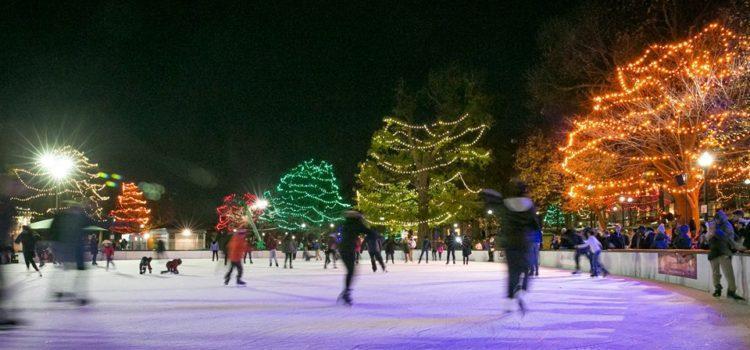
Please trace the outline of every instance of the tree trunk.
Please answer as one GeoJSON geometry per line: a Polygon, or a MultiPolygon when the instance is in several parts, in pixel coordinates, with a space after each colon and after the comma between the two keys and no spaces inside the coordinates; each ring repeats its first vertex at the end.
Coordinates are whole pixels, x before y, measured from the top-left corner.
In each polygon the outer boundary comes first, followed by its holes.
{"type": "Polygon", "coordinates": [[[698,234],[700,230],[700,186],[698,189],[690,193],[678,194],[674,194],[675,202],[675,214],[679,224],[689,224],[691,218],[694,222],[698,232],[694,232],[694,234],[698,234]]]}
{"type": "Polygon", "coordinates": [[[602,208],[598,208],[595,210],[595,214],[599,228],[603,230],[607,228],[607,222],[606,211],[605,207],[600,207],[602,208]]]}
{"type": "Polygon", "coordinates": [[[417,181],[418,203],[418,213],[417,218],[419,222],[417,229],[418,237],[423,237],[429,232],[429,223],[426,222],[430,217],[429,207],[430,199],[429,189],[430,179],[429,175],[425,172],[418,175],[417,181]]]}

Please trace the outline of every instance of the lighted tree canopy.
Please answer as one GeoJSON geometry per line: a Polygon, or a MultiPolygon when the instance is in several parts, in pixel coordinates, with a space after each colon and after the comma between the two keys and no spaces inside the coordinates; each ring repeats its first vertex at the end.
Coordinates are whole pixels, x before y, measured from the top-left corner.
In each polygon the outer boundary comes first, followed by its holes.
{"type": "Polygon", "coordinates": [[[331,164],[324,161],[317,162],[312,160],[308,160],[298,165],[283,176],[273,192],[265,192],[264,197],[270,201],[270,207],[262,218],[274,224],[280,229],[291,231],[326,228],[330,225],[341,221],[343,211],[350,207],[341,196],[338,182],[331,164]]]}
{"type": "Polygon", "coordinates": [[[736,183],[750,174],[750,95],[750,42],[747,36],[739,35],[717,24],[712,24],[690,39],[678,43],[652,46],[638,59],[616,70],[617,83],[610,93],[595,97],[593,111],[577,119],[564,148],[562,167],[574,180],[567,193],[569,197],[580,202],[613,203],[619,196],[634,197],[653,196],[661,188],[675,198],[677,218],[682,222],[699,219],[699,193],[704,180],[703,169],[696,163],[700,154],[707,150],[716,156],[716,161],[710,169],[709,184],[717,186],[736,183]],[[685,174],[686,185],[679,185],[674,178],[685,174]]]}
{"type": "MultiPolygon", "coordinates": [[[[28,191],[22,195],[12,198],[22,205],[41,210],[43,208],[49,213],[54,212],[58,205],[50,206],[50,199],[62,201],[68,199],[84,202],[87,213],[94,218],[101,219],[102,210],[101,203],[109,198],[101,194],[105,186],[102,180],[98,176],[98,165],[92,162],[81,152],[70,146],[66,146],[46,152],[38,157],[35,163],[28,168],[18,168],[11,170],[19,181],[25,186],[28,191]]],[[[66,205],[60,205],[59,209],[64,209],[66,205]]]]}
{"type": "Polygon", "coordinates": [[[464,208],[468,196],[475,192],[465,182],[462,169],[472,165],[487,164],[491,153],[477,145],[489,126],[467,114],[451,120],[439,119],[433,123],[416,125],[394,118],[386,118],[384,127],[374,135],[368,159],[360,165],[361,171],[358,176],[359,189],[357,193],[358,206],[368,217],[371,222],[396,228],[420,227],[420,233],[426,232],[426,228],[440,225],[452,219],[464,208]]]}

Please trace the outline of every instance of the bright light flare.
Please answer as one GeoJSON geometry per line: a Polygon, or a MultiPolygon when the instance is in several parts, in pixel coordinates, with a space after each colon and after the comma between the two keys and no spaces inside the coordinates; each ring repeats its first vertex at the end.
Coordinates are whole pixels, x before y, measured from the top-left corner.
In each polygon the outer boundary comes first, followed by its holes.
{"type": "Polygon", "coordinates": [[[698,165],[703,168],[707,168],[711,166],[714,163],[715,159],[714,155],[707,151],[704,151],[700,156],[698,159],[698,165]]]}
{"type": "Polygon", "coordinates": [[[181,231],[182,236],[183,236],[187,237],[192,235],[192,230],[188,228],[186,228],[181,231]]]}
{"type": "Polygon", "coordinates": [[[75,167],[75,161],[67,155],[56,153],[46,153],[41,155],[37,163],[43,168],[45,172],[55,180],[60,181],[68,177],[75,167]]]}

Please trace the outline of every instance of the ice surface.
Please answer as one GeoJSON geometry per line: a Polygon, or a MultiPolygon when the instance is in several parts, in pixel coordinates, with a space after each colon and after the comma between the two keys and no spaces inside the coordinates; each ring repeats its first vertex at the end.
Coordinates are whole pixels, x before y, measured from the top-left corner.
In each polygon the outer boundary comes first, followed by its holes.
{"type": "Polygon", "coordinates": [[[587,276],[571,276],[570,272],[543,268],[527,299],[530,310],[525,316],[515,314],[503,316],[501,307],[505,293],[505,267],[501,264],[473,262],[468,266],[434,263],[389,265],[389,272],[373,274],[364,259],[359,266],[353,295],[355,304],[350,308],[335,304],[343,279],[343,268],[323,270],[321,262],[295,262],[295,269],[269,268],[265,260],[244,267],[248,287],[224,286],[221,279],[226,266],[206,260],[185,260],[178,275],[160,275],[157,271],[164,269],[164,261],[154,261],[155,274],[138,275],[136,261],[118,261],[117,270],[107,272],[100,267],[89,270],[89,291],[94,304],[81,308],[49,301],[47,284],[54,272],[50,265],[45,266],[43,278],[27,273],[22,265],[9,265],[4,273],[14,290],[12,304],[28,325],[0,333],[0,349],[113,349],[128,348],[151,349],[224,349],[228,348],[281,349],[515,349],[601,348],[606,349],[747,349],[739,334],[744,331],[702,302],[651,283],[622,278],[592,279],[587,276]]]}

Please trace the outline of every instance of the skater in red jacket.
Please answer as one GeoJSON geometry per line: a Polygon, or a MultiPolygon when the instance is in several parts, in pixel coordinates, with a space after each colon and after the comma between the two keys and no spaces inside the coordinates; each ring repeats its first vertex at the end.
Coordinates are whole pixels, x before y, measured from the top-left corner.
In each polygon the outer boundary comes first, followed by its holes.
{"type": "Polygon", "coordinates": [[[107,240],[105,240],[103,244],[103,254],[105,255],[106,261],[106,270],[108,271],[110,264],[114,267],[115,267],[115,265],[113,261],[114,251],[115,253],[114,246],[111,241],[107,240]]]}
{"type": "Polygon", "coordinates": [[[181,259],[175,259],[170,261],[166,263],[167,270],[165,271],[161,271],[161,274],[170,273],[175,274],[179,274],[178,267],[182,263],[181,259]]]}

